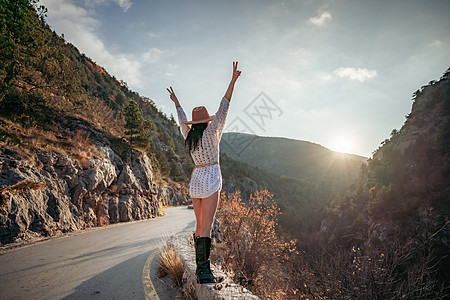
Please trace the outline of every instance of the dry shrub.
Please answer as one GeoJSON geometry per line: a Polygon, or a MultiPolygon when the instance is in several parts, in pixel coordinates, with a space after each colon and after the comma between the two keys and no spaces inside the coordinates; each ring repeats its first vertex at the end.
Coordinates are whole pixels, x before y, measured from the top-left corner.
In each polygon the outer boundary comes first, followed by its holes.
{"type": "Polygon", "coordinates": [[[103,154],[91,140],[89,137],[89,133],[83,130],[79,129],[73,132],[68,135],[66,145],[68,153],[69,151],[72,155],[76,155],[76,159],[78,160],[80,164],[83,168],[87,168],[91,167],[88,159],[92,157],[103,157],[103,154]]]}
{"type": "Polygon", "coordinates": [[[163,277],[168,276],[172,278],[174,282],[177,287],[182,287],[182,280],[185,267],[184,263],[180,256],[175,249],[171,242],[167,241],[166,246],[160,253],[159,258],[159,264],[157,270],[159,277],[163,277]]]}
{"type": "Polygon", "coordinates": [[[26,126],[23,130],[24,135],[21,138],[21,142],[24,147],[33,149],[48,150],[53,150],[58,148],[58,139],[56,136],[55,132],[50,130],[46,130],[42,128],[40,128],[36,125],[33,126],[27,128],[26,126]]]}
{"type": "Polygon", "coordinates": [[[102,131],[108,135],[114,137],[120,137],[124,136],[124,119],[121,114],[108,106],[102,99],[98,98],[90,98],[90,100],[86,101],[70,114],[74,117],[79,118],[84,120],[91,124],[95,129],[102,131]]]}
{"type": "Polygon", "coordinates": [[[276,233],[277,219],[280,214],[278,208],[271,195],[266,189],[251,195],[248,203],[243,201],[239,192],[230,195],[222,194],[220,206],[218,212],[218,217],[223,235],[223,245],[214,250],[214,259],[218,260],[227,271],[233,274],[233,280],[249,289],[257,295],[264,298],[281,299],[294,298],[293,289],[290,284],[289,260],[291,255],[295,254],[294,241],[286,242],[276,233]]]}
{"type": "Polygon", "coordinates": [[[72,146],[73,148],[78,149],[84,149],[91,146],[88,135],[85,131],[78,129],[70,136],[68,141],[72,146]]]}
{"type": "Polygon", "coordinates": [[[0,188],[0,206],[2,206],[7,203],[10,198],[10,195],[18,191],[30,189],[35,190],[40,190],[45,187],[45,182],[41,181],[37,182],[34,181],[29,179],[25,179],[25,180],[19,182],[13,185],[0,188]]]}
{"type": "Polygon", "coordinates": [[[36,182],[30,179],[25,179],[13,185],[0,188],[0,193],[6,192],[9,191],[23,190],[28,188],[36,190],[39,190],[45,187],[45,182],[42,181],[36,182]]]}
{"type": "Polygon", "coordinates": [[[294,279],[296,288],[303,294],[316,299],[445,299],[444,287],[437,280],[435,276],[436,271],[433,267],[433,253],[427,244],[419,245],[411,239],[404,241],[394,238],[382,244],[368,244],[352,247],[348,249],[329,244],[319,239],[312,238],[304,243],[302,255],[292,261],[292,267],[298,271],[294,279]]]}

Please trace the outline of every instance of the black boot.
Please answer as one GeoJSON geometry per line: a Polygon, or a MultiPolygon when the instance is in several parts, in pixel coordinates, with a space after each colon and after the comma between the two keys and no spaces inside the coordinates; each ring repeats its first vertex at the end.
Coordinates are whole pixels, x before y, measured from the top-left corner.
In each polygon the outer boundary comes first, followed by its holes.
{"type": "Polygon", "coordinates": [[[196,258],[197,268],[196,273],[198,280],[198,282],[202,284],[207,283],[217,283],[222,281],[224,279],[221,277],[215,277],[212,273],[210,267],[210,260],[211,238],[207,237],[198,237],[196,241],[196,258]]]}

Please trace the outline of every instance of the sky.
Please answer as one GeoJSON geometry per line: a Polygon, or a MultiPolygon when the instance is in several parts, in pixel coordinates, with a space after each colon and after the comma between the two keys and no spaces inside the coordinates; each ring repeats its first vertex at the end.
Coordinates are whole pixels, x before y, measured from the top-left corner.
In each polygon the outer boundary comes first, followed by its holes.
{"type": "Polygon", "coordinates": [[[320,0],[276,1],[254,0],[209,1],[95,0],[40,0],[48,8],[47,21],[51,28],[117,78],[125,81],[132,90],[155,101],[157,107],[167,114],[176,116],[176,111],[165,88],[172,86],[189,118],[194,106],[205,105],[211,114],[215,113],[231,79],[233,61],[238,61],[242,74],[235,86],[225,131],[247,132],[263,136],[275,136],[310,141],[334,150],[370,157],[384,139],[389,138],[392,129],[400,129],[411,109],[413,93],[432,80],[438,80],[450,65],[450,0],[430,0],[426,1],[404,0],[375,1],[355,0],[320,0]]]}

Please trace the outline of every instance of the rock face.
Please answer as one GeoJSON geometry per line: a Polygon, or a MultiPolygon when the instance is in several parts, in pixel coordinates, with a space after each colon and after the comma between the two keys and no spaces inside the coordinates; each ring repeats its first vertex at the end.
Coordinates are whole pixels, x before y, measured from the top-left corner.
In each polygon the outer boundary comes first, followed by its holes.
{"type": "Polygon", "coordinates": [[[36,152],[34,161],[28,160],[16,160],[0,155],[0,240],[2,244],[30,239],[34,237],[45,236],[113,223],[144,219],[161,215],[161,205],[176,205],[188,202],[187,196],[170,187],[159,186],[154,182],[152,167],[148,156],[135,151],[123,160],[108,146],[98,147],[105,154],[103,159],[80,158],[74,159],[67,156],[40,151],[36,152]]]}

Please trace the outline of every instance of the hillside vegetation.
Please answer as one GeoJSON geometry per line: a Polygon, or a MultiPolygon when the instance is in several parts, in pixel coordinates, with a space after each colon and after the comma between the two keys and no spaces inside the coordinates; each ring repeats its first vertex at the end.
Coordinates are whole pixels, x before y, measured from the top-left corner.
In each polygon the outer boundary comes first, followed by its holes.
{"type": "Polygon", "coordinates": [[[281,227],[279,230],[294,238],[304,234],[308,234],[318,230],[325,213],[325,209],[335,198],[346,190],[351,184],[356,182],[362,166],[364,166],[367,159],[360,156],[334,152],[320,145],[309,142],[275,137],[262,137],[248,134],[236,133],[225,133],[221,142],[221,165],[224,181],[224,191],[231,193],[237,190],[241,191],[241,198],[248,199],[250,195],[258,190],[267,189],[272,193],[282,213],[279,223],[281,227]],[[248,145],[244,150],[237,152],[233,145],[248,145]]]}
{"type": "Polygon", "coordinates": [[[281,227],[276,227],[279,231],[292,237],[297,238],[300,233],[311,233],[319,229],[325,208],[334,198],[336,194],[322,188],[318,185],[308,181],[286,176],[281,176],[242,162],[231,159],[223,153],[220,158],[221,162],[221,168],[224,182],[223,187],[223,191],[230,195],[237,191],[240,191],[240,195],[245,203],[253,193],[262,190],[267,190],[271,192],[278,206],[281,210],[282,216],[278,222],[281,227]]]}
{"type": "Polygon", "coordinates": [[[36,150],[55,151],[72,155],[97,156],[102,155],[95,149],[96,136],[104,136],[103,142],[108,143],[117,153],[122,154],[136,149],[150,154],[151,160],[159,174],[167,180],[173,180],[186,183],[192,164],[183,146],[183,141],[173,118],[168,118],[156,108],[152,100],[141,96],[128,88],[126,82],[117,79],[89,58],[79,52],[75,46],[69,43],[52,31],[45,21],[46,9],[35,1],[20,0],[16,1],[2,1],[0,11],[0,56],[0,145],[3,153],[19,157],[31,157],[36,150]]]}
{"type": "Polygon", "coordinates": [[[441,283],[448,283],[450,276],[450,260],[448,256],[450,252],[450,108],[450,68],[438,81],[433,81],[414,93],[412,109],[401,129],[392,131],[390,138],[385,140],[362,170],[358,184],[337,201],[322,225],[321,235],[344,249],[354,246],[360,247],[362,255],[371,255],[374,250],[385,251],[393,255],[399,255],[392,276],[410,280],[414,276],[422,276],[430,282],[416,282],[418,290],[412,290],[409,298],[430,298],[436,290],[426,290],[435,278],[441,283]],[[416,274],[407,273],[416,267],[416,274]],[[397,253],[401,248],[404,253],[397,253]],[[403,274],[402,268],[408,271],[403,274]]]}
{"type": "Polygon", "coordinates": [[[157,109],[153,101],[130,90],[125,82],[117,79],[51,30],[45,20],[47,10],[35,0],[0,1],[0,244],[18,242],[41,236],[49,236],[88,227],[155,217],[161,214],[163,205],[175,205],[188,202],[187,188],[192,162],[184,147],[184,141],[173,117],[169,118],[157,109]]]}
{"type": "Polygon", "coordinates": [[[448,283],[450,279],[450,216],[450,84],[449,77],[449,68],[440,79],[422,87],[414,93],[412,109],[400,130],[393,130],[390,137],[384,141],[362,169],[357,184],[336,200],[323,221],[320,231],[303,242],[310,263],[299,262],[297,264],[310,267],[319,275],[315,278],[331,291],[330,295],[342,292],[358,298],[401,299],[447,299],[450,294],[448,283]],[[349,280],[353,281],[350,286],[343,284],[349,280]],[[328,277],[323,274],[333,274],[328,277]]]}
{"type": "Polygon", "coordinates": [[[344,190],[355,181],[359,173],[361,165],[366,162],[367,158],[356,155],[335,152],[317,144],[305,141],[276,137],[264,137],[240,133],[225,133],[221,143],[221,152],[232,158],[249,164],[272,173],[308,181],[332,192],[338,192],[344,190]],[[249,145],[237,153],[234,144],[249,145]]]}

